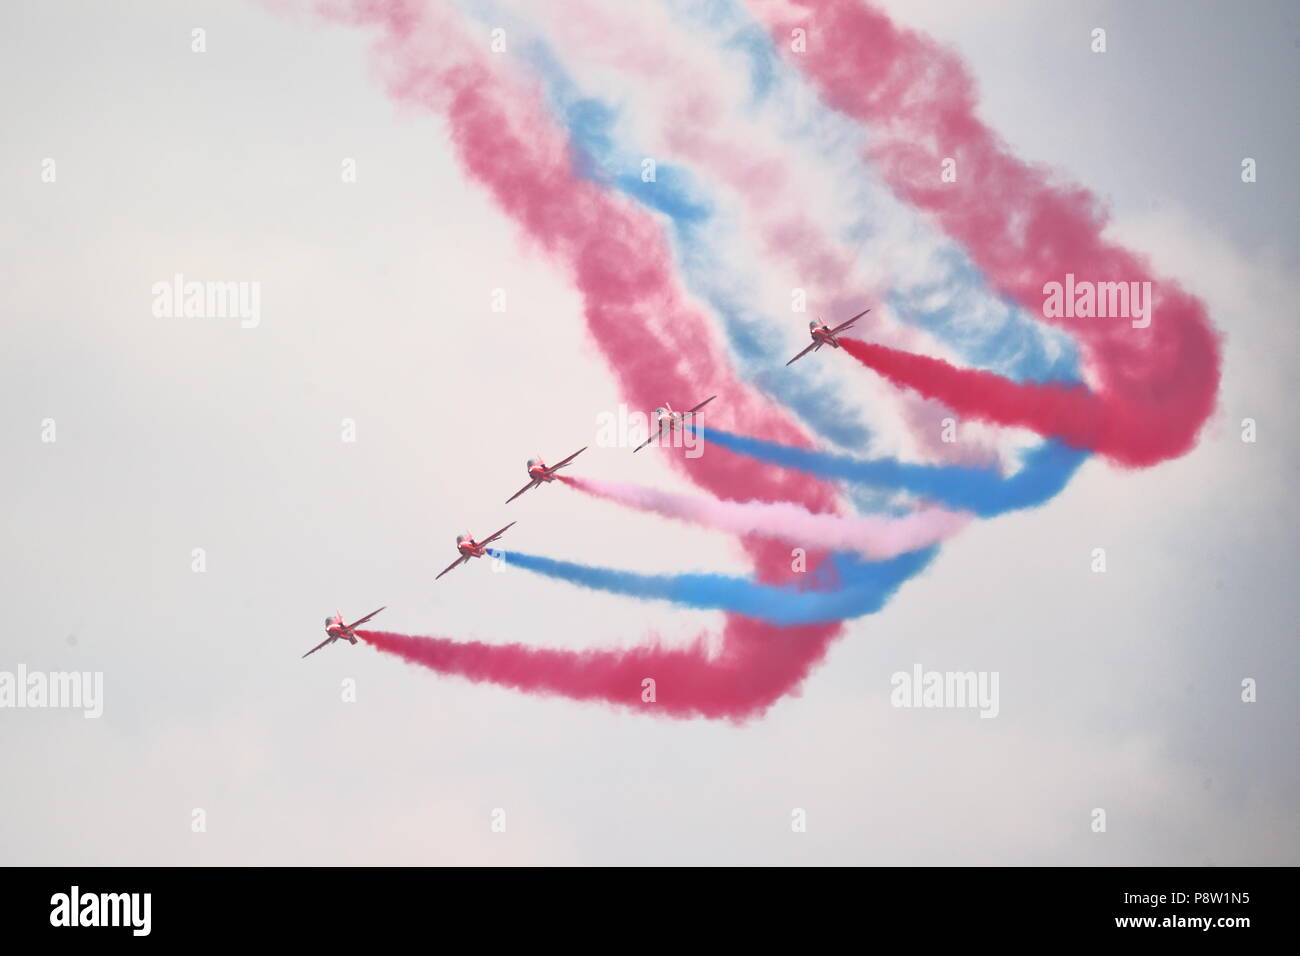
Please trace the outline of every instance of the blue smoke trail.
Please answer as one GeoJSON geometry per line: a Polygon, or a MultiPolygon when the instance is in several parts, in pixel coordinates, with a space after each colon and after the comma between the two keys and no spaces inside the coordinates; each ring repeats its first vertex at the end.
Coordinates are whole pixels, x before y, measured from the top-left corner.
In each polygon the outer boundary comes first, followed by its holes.
{"type": "Polygon", "coordinates": [[[835,622],[877,612],[904,581],[923,571],[937,553],[937,546],[900,555],[883,562],[859,562],[842,555],[834,555],[828,577],[840,579],[836,590],[808,590],[760,584],[748,579],[708,573],[649,575],[569,562],[518,552],[489,549],[490,554],[518,567],[595,590],[630,596],[643,600],[660,600],[695,609],[726,611],[784,627],[835,622]]]}
{"type": "Polygon", "coordinates": [[[984,518],[1043,504],[1062,490],[1089,454],[1052,439],[1025,452],[1020,470],[1006,478],[993,468],[912,464],[889,458],[869,460],[796,447],[695,425],[698,437],[753,459],[805,472],[823,479],[840,480],[909,492],[960,510],[968,510],[984,518]]]}

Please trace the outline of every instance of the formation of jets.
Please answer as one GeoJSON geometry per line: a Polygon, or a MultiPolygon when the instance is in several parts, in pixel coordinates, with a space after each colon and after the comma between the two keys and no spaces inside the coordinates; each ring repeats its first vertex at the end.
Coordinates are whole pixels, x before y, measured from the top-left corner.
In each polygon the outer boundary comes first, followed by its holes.
{"type": "MultiPolygon", "coordinates": [[[[676,412],[668,402],[654,411],[655,420],[650,436],[632,451],[637,452],[658,440],[669,436],[718,396],[713,395],[684,412],[676,412]]],[[[832,329],[819,319],[809,322],[811,343],[786,363],[787,367],[810,352],[816,352],[825,344],[837,349],[841,347],[836,336],[852,327],[855,322],[872,310],[868,309],[832,329]]],[[[517,522],[512,522],[481,541],[477,541],[469,531],[456,537],[457,559],[438,574],[436,580],[473,558],[486,556],[489,545],[498,539],[517,522]]],[[[530,481],[505,501],[507,505],[526,492],[556,479],[556,472],[572,463],[589,446],[585,446],[552,466],[547,466],[539,456],[525,463],[530,481]]],[[[381,608],[349,624],[344,624],[341,612],[325,620],[327,638],[302,656],[306,657],[341,638],[356,645],[355,629],[386,608],[381,608]]]]}

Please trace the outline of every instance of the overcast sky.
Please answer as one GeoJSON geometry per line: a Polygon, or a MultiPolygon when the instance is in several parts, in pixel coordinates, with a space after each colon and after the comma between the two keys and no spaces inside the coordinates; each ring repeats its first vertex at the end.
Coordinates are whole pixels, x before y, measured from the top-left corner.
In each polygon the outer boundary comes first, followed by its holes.
{"type": "MultiPolygon", "coordinates": [[[[476,562],[433,585],[463,529],[483,534],[516,517],[521,549],[647,571],[750,569],[735,541],[545,487],[504,510],[532,454],[555,459],[593,440],[597,416],[623,399],[584,327],[577,291],[458,168],[440,118],[392,105],[375,74],[368,36],[253,3],[24,1],[0,9],[0,297],[0,428],[6,448],[1,669],[102,671],[105,712],[0,709],[0,864],[648,863],[1255,864],[1300,862],[1297,672],[1296,368],[1300,249],[1295,183],[1298,16],[1294,3],[889,3],[893,15],[955,47],[979,82],[982,115],[1021,155],[1056,167],[1112,203],[1113,234],[1205,300],[1226,344],[1220,405],[1195,452],[1136,474],[1092,460],[1048,507],[972,525],[879,614],[852,622],[798,694],[744,724],[680,721],[445,679],[360,647],[334,646],[302,662],[336,606],[349,618],[388,604],[377,624],[402,632],[574,648],[632,646],[652,631],[673,643],[719,627],[721,616],[631,601],[476,562]],[[890,707],[890,674],[914,666],[1000,673],[1000,715],[890,707]],[[174,275],[261,283],[261,324],[153,316],[151,286],[174,275]],[[1105,63],[1080,52],[1097,25],[1109,30],[1105,63]],[[505,275],[513,304],[504,317],[488,308],[505,275]],[[1258,183],[1240,183],[1244,156],[1259,161],[1258,183]],[[358,182],[340,183],[343,158],[357,158],[358,182]],[[1108,572],[1089,571],[1093,548],[1106,547],[1108,572]],[[207,30],[207,53],[190,52],[192,28],[207,30]],[[1239,440],[1244,417],[1258,421],[1257,443],[1239,440]],[[791,809],[807,810],[807,833],[791,832],[791,809]],[[1258,680],[1258,702],[1241,702],[1243,679],[1258,680]],[[1091,832],[1092,809],[1107,810],[1107,832],[1091,832]],[[491,832],[493,809],[506,810],[507,832],[491,832]],[[356,442],[340,440],[342,419],[356,421],[356,442]],[[43,420],[56,421],[57,442],[42,442],[43,420]]],[[[590,474],[687,490],[661,458],[596,447],[582,461],[590,474]]]]}

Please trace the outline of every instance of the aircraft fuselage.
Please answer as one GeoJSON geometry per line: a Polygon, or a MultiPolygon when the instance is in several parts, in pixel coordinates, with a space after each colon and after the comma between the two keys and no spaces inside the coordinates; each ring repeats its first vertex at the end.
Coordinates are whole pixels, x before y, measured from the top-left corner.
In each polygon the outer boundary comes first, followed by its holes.
{"type": "Polygon", "coordinates": [[[829,345],[835,348],[841,348],[834,335],[827,326],[824,325],[811,331],[811,338],[820,345],[829,345]]]}

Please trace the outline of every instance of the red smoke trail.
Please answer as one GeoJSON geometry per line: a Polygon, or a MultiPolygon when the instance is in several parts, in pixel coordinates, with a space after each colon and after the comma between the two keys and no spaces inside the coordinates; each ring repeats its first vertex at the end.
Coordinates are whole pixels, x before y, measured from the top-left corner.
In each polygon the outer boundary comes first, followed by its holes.
{"type": "MultiPolygon", "coordinates": [[[[723,395],[709,418],[741,431],[760,431],[778,441],[806,446],[808,440],[778,409],[738,380],[704,317],[687,303],[674,278],[671,248],[662,226],[647,213],[576,174],[567,140],[534,90],[522,87],[507,73],[505,56],[485,64],[482,39],[464,37],[453,23],[430,19],[424,6],[399,0],[357,0],[341,18],[358,25],[378,24],[386,31],[378,50],[393,97],[447,115],[453,147],[466,170],[548,255],[568,271],[583,295],[587,325],[633,403],[649,409],[667,400],[681,406],[713,391],[723,395]]],[[[709,660],[701,653],[651,649],[627,652],[538,651],[514,645],[477,645],[370,633],[375,646],[437,670],[539,692],[638,704],[641,678],[656,679],[660,701],[674,701],[658,713],[742,717],[759,712],[800,683],[841,629],[839,625],[778,629],[743,618],[728,617],[720,660],[709,660]]],[[[835,508],[832,489],[775,467],[759,466],[717,448],[689,463],[671,449],[662,451],[706,489],[759,500],[793,500],[816,512],[835,508]]],[[[763,580],[790,579],[789,547],[754,539],[744,542],[763,580]]]]}
{"type": "Polygon", "coordinates": [[[360,630],[357,635],[379,650],[441,673],[540,695],[548,694],[644,709],[663,716],[741,719],[790,691],[789,669],[800,669],[807,655],[797,647],[801,640],[794,631],[773,630],[773,644],[767,648],[771,666],[757,667],[752,652],[711,659],[701,638],[688,648],[666,648],[653,644],[627,650],[573,651],[534,647],[515,643],[502,645],[360,630]],[[655,701],[643,700],[645,678],[654,679],[655,701]]]}
{"type": "Polygon", "coordinates": [[[1044,384],[1018,384],[992,372],[960,369],[943,360],[841,337],[842,346],[859,361],[899,386],[914,388],[945,403],[959,414],[1004,425],[1023,427],[1058,438],[1077,448],[1094,450],[1121,463],[1136,466],[1181,454],[1183,437],[1169,430],[1141,409],[1116,399],[1104,399],[1080,385],[1044,384]]]}
{"type": "Polygon", "coordinates": [[[1074,335],[1082,346],[1095,398],[1062,397],[1058,390],[1008,383],[998,388],[982,373],[929,362],[908,363],[877,350],[869,363],[892,380],[944,401],[949,394],[965,398],[965,414],[1027,427],[1072,441],[1071,435],[1094,434],[1098,451],[1125,465],[1148,465],[1189,451],[1214,407],[1220,374],[1220,344],[1203,304],[1170,280],[1154,280],[1143,257],[1102,238],[1106,217],[1093,196],[1081,188],[1061,185],[1042,169],[1015,158],[1000,139],[975,117],[975,86],[959,60],[928,37],[898,28],[882,13],[854,0],[819,0],[792,14],[788,4],[749,0],[769,27],[778,49],[789,52],[794,28],[807,31],[807,52],[789,59],[815,83],[828,105],[871,125],[869,158],[901,198],[933,214],[941,227],[964,247],[989,281],[1041,316],[1046,282],[1064,282],[1067,272],[1089,282],[1151,282],[1155,313],[1149,327],[1141,330],[1118,318],[1046,318],[1074,335]],[[1044,401],[1054,410],[1041,412],[1031,423],[1008,411],[1012,397],[1021,405],[1044,401]],[[956,182],[943,182],[939,175],[946,157],[956,159],[956,182]],[[1098,418],[1090,427],[1082,421],[1089,414],[1098,418]]]}

